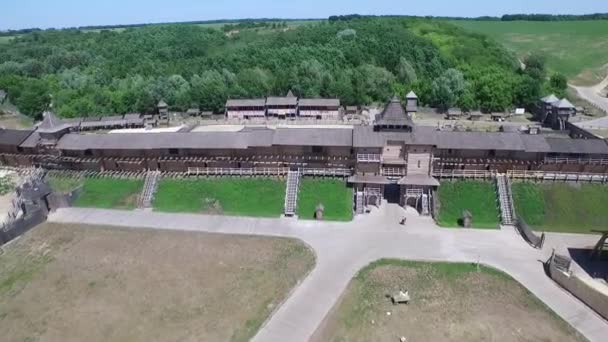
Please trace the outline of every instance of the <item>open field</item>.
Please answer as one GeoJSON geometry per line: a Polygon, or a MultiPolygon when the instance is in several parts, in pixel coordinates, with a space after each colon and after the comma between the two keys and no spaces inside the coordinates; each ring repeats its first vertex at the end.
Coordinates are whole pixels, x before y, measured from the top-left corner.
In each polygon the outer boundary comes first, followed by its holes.
{"type": "Polygon", "coordinates": [[[0,36],[0,44],[5,44],[7,43],[15,37],[13,36],[0,36]]]}
{"type": "Polygon", "coordinates": [[[304,219],[313,219],[317,205],[321,203],[325,208],[323,220],[344,221],[350,221],[353,217],[353,194],[352,189],[347,187],[345,181],[341,180],[333,180],[302,178],[298,196],[298,204],[297,213],[299,218],[304,219]]]}
{"type": "Polygon", "coordinates": [[[283,180],[264,178],[207,178],[209,179],[173,180],[168,179],[160,181],[153,205],[154,210],[168,212],[182,212],[231,215],[238,216],[271,217],[279,217],[283,212],[284,206],[285,184],[283,180]]]}
{"type": "Polygon", "coordinates": [[[476,266],[467,264],[429,263],[392,260],[380,260],[361,270],[351,282],[341,300],[334,308],[315,336],[316,341],[398,341],[402,335],[411,341],[584,341],[575,331],[522,286],[505,274],[490,268],[481,266],[478,273],[476,266]],[[412,300],[408,305],[393,306],[386,296],[400,290],[409,290],[412,300]]]}
{"type": "MultiPolygon", "coordinates": [[[[112,178],[100,179],[86,178],[83,184],[83,190],[76,200],[73,205],[77,207],[86,207],[112,209],[133,209],[137,207],[137,203],[138,197],[143,187],[143,180],[111,179],[112,178]]],[[[70,183],[64,182],[61,186],[69,187],[70,183]]],[[[56,182],[55,186],[58,186],[56,182]]]]}
{"type": "Polygon", "coordinates": [[[500,221],[500,214],[497,203],[497,197],[494,184],[492,182],[478,181],[447,181],[441,183],[438,192],[440,207],[437,222],[440,226],[447,227],[457,227],[462,216],[464,210],[470,211],[473,217],[472,220],[474,228],[487,228],[494,229],[498,228],[500,221]]]}
{"type": "Polygon", "coordinates": [[[0,259],[0,329],[3,341],[220,341],[248,341],[291,289],[314,265],[314,255],[306,246],[294,240],[256,237],[244,237],[184,232],[123,229],[69,225],[45,224],[34,229],[11,245],[5,247],[0,259]]]}
{"type": "MultiPolygon", "coordinates": [[[[308,24],[313,24],[325,21],[323,18],[318,20],[284,20],[288,27],[295,27],[308,24]]],[[[208,23],[194,24],[197,26],[208,28],[222,28],[227,25],[231,25],[238,24],[238,22],[224,22],[220,23],[208,23]]],[[[266,22],[263,20],[258,20],[257,22],[266,22]]],[[[279,21],[275,23],[282,23],[282,21],[279,21]]],[[[272,24],[273,22],[269,22],[272,24]]]]}
{"type": "Polygon", "coordinates": [[[523,218],[525,222],[536,230],[559,232],[588,233],[593,229],[606,230],[608,226],[608,212],[605,205],[608,201],[608,187],[604,185],[592,184],[546,183],[535,183],[517,182],[512,185],[513,197],[517,214],[523,218]]]}
{"type": "Polygon", "coordinates": [[[458,20],[450,22],[468,30],[488,35],[500,42],[515,53],[520,58],[534,51],[546,54],[549,70],[560,72],[566,75],[573,83],[581,85],[589,85],[597,83],[603,79],[606,74],[606,65],[608,61],[608,21],[571,21],[549,22],[521,21],[504,22],[494,21],[463,21],[458,20]]]}

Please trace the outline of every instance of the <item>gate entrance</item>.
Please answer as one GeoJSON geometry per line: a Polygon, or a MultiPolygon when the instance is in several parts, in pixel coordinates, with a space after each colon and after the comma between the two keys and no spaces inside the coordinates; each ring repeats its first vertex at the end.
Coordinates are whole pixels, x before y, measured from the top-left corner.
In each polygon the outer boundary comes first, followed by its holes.
{"type": "Polygon", "coordinates": [[[400,204],[400,186],[397,184],[387,184],[389,185],[385,185],[384,197],[388,203],[399,204],[400,204]]]}

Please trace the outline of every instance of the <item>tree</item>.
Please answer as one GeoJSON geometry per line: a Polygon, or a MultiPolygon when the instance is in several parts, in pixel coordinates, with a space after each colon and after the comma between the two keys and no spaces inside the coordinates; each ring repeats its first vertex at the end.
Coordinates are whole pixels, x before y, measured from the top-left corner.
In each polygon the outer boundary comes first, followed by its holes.
{"type": "Polygon", "coordinates": [[[261,97],[269,95],[270,93],[272,81],[272,76],[270,72],[257,67],[253,68],[245,69],[239,73],[237,77],[239,86],[243,89],[246,96],[251,97],[261,97]]]}
{"type": "Polygon", "coordinates": [[[415,70],[405,57],[401,57],[397,69],[397,74],[399,81],[405,84],[411,84],[417,81],[417,75],[415,70]]]}
{"type": "Polygon", "coordinates": [[[472,110],[477,109],[478,105],[475,98],[474,94],[471,88],[467,87],[463,92],[460,97],[457,103],[458,107],[460,107],[462,111],[467,112],[471,111],[472,110]]]}
{"type": "Polygon", "coordinates": [[[525,64],[525,73],[531,77],[537,80],[544,80],[546,76],[546,58],[544,55],[537,53],[532,53],[525,58],[523,63],[525,64]]]}
{"type": "Polygon", "coordinates": [[[551,76],[549,83],[549,87],[550,85],[551,92],[555,93],[558,97],[564,97],[568,86],[568,81],[566,77],[562,74],[558,73],[556,73],[551,76]]]}
{"type": "Polygon", "coordinates": [[[475,84],[476,96],[480,107],[483,111],[490,112],[503,111],[512,105],[514,96],[514,84],[511,76],[504,69],[492,67],[480,71],[481,76],[477,79],[475,84]]]}
{"type": "Polygon", "coordinates": [[[20,111],[25,114],[36,117],[40,117],[41,113],[46,109],[50,102],[50,97],[49,90],[46,84],[43,80],[35,79],[28,79],[23,86],[23,91],[17,99],[15,99],[15,103],[19,106],[20,111]]]}
{"type": "Polygon", "coordinates": [[[347,69],[338,73],[332,80],[329,86],[328,93],[332,96],[339,98],[343,104],[348,105],[354,105],[358,103],[353,86],[353,75],[354,73],[352,69],[347,69]]]}
{"type": "Polygon", "coordinates": [[[355,88],[355,93],[359,103],[370,103],[374,101],[385,101],[392,95],[393,89],[393,85],[395,81],[395,76],[389,71],[384,68],[375,66],[370,64],[364,64],[356,69],[354,80],[355,88]]]}
{"type": "Polygon", "coordinates": [[[515,101],[518,106],[521,106],[530,110],[535,106],[538,100],[541,96],[542,82],[526,74],[524,74],[519,78],[515,93],[515,101]]]}
{"type": "Polygon", "coordinates": [[[191,81],[191,88],[192,94],[191,99],[203,110],[221,111],[225,103],[228,93],[224,75],[215,70],[208,70],[200,76],[194,75],[191,81]]]}
{"type": "Polygon", "coordinates": [[[444,72],[444,74],[433,82],[432,87],[432,103],[438,108],[442,110],[446,110],[453,106],[458,102],[466,87],[463,74],[458,69],[449,69],[444,72]]]}
{"type": "Polygon", "coordinates": [[[327,80],[331,77],[329,73],[321,63],[315,59],[311,59],[302,62],[297,68],[295,74],[296,82],[293,87],[297,94],[302,97],[316,98],[321,96],[327,86],[327,80]]]}

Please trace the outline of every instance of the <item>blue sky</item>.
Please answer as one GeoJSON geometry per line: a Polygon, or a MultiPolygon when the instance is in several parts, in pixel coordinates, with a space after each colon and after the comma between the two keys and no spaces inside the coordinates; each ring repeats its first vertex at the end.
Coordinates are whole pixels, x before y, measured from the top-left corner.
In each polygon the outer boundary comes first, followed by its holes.
{"type": "Polygon", "coordinates": [[[337,14],[393,14],[449,16],[467,16],[500,15],[510,13],[555,13],[578,14],[598,12],[608,12],[608,0],[421,0],[226,0],[173,0],[169,1],[153,0],[0,0],[0,30],[36,27],[40,28],[143,23],[222,19],[275,17],[288,18],[323,18],[337,14]]]}

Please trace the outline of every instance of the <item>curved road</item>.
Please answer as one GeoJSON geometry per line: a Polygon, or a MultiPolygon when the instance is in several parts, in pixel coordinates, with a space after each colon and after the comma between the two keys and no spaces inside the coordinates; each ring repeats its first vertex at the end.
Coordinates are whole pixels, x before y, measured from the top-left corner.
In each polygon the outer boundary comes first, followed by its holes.
{"type": "Polygon", "coordinates": [[[538,251],[528,246],[513,229],[505,229],[497,231],[444,229],[438,228],[431,219],[421,217],[409,211],[407,227],[400,226],[397,222],[405,213],[399,206],[385,205],[382,209],[348,223],[331,223],[276,219],[235,218],[180,214],[168,214],[137,211],[120,211],[92,209],[64,208],[50,215],[49,221],[54,222],[211,232],[216,233],[274,236],[298,238],[310,245],[316,252],[317,264],[311,273],[295,288],[291,294],[262,327],[253,340],[258,341],[308,341],[312,337],[353,277],[359,270],[371,262],[384,258],[437,261],[470,262],[480,262],[497,268],[509,274],[527,288],[570,324],[591,341],[603,341],[608,334],[608,323],[593,311],[557,285],[544,274],[542,262],[548,258],[552,247],[562,248],[566,246],[579,247],[593,245],[597,237],[565,234],[548,234],[544,250],[538,251]]]}
{"type": "Polygon", "coordinates": [[[604,80],[596,85],[588,87],[569,85],[571,88],[575,89],[580,97],[595,105],[597,107],[601,109],[608,114],[608,98],[599,95],[602,91],[608,87],[608,75],[604,80]]]}

